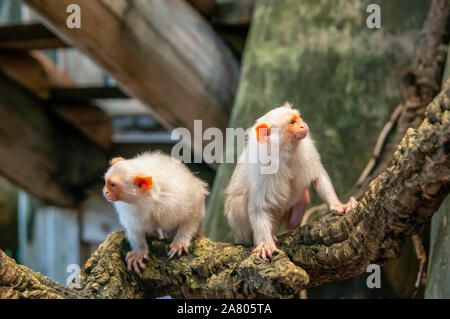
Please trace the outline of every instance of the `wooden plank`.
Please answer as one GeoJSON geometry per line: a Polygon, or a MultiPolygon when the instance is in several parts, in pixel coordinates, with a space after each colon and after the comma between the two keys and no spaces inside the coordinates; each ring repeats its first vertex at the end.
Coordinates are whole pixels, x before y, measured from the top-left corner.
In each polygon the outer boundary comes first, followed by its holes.
{"type": "Polygon", "coordinates": [[[108,159],[103,150],[96,144],[86,137],[76,128],[71,124],[63,119],[28,91],[16,83],[8,79],[4,74],[0,74],[0,129],[0,173],[6,177],[12,182],[43,201],[59,206],[72,206],[76,204],[86,188],[93,183],[101,181],[101,177],[106,167],[108,159]]]}
{"type": "Polygon", "coordinates": [[[11,49],[28,50],[39,49],[37,50],[64,48],[68,47],[67,43],[59,38],[43,24],[36,23],[34,24],[2,26],[0,28],[0,49],[11,49]]]}
{"type": "MultiPolygon", "coordinates": [[[[0,51],[0,68],[10,77],[32,92],[40,98],[45,99],[51,98],[55,86],[69,90],[75,87],[75,83],[69,76],[59,69],[56,66],[48,57],[41,52],[37,51],[22,52],[4,51],[0,51]]],[[[52,104],[60,115],[78,128],[88,137],[100,145],[107,149],[111,146],[111,137],[112,129],[110,119],[106,113],[93,103],[85,100],[72,100],[69,104],[62,100],[52,104]]]]}
{"type": "Polygon", "coordinates": [[[214,127],[223,128],[227,127],[230,110],[233,103],[239,75],[238,66],[230,51],[203,18],[186,2],[179,0],[157,0],[153,1],[121,0],[112,1],[100,0],[62,0],[57,2],[50,0],[27,0],[24,2],[35,8],[57,32],[61,37],[82,50],[100,64],[118,83],[125,92],[140,99],[143,103],[152,107],[159,121],[169,128],[184,126],[193,131],[194,119],[203,119],[203,128],[214,127]],[[80,5],[82,13],[82,25],[80,29],[69,29],[66,25],[66,7],[73,3],[80,5]]]}
{"type": "Polygon", "coordinates": [[[102,109],[92,102],[78,103],[80,104],[72,103],[64,104],[63,102],[56,105],[50,104],[56,113],[79,129],[84,135],[106,150],[110,149],[112,145],[112,131],[113,131],[111,119],[102,109]]]}
{"type": "Polygon", "coordinates": [[[60,88],[52,88],[51,93],[51,101],[57,103],[62,103],[66,104],[77,103],[88,101],[94,99],[126,99],[130,97],[117,87],[82,87],[64,88],[58,87],[60,88]]]}
{"type": "Polygon", "coordinates": [[[131,116],[152,116],[151,109],[141,103],[139,100],[135,99],[119,100],[116,99],[112,100],[100,100],[96,102],[108,115],[112,117],[131,116]]]}
{"type": "Polygon", "coordinates": [[[8,51],[0,51],[0,68],[10,77],[34,93],[40,98],[46,99],[50,98],[52,88],[55,86],[68,87],[72,87],[76,85],[68,76],[59,70],[57,68],[51,60],[41,52],[35,51],[26,52],[8,51]]]}

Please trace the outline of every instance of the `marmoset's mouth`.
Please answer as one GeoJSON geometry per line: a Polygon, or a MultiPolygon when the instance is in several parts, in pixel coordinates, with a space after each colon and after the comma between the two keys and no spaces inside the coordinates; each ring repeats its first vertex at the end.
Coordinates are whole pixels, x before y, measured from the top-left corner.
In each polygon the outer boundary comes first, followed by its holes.
{"type": "Polygon", "coordinates": [[[109,192],[104,189],[103,190],[103,194],[106,199],[111,202],[117,201],[118,199],[116,197],[112,196],[111,195],[109,192]]]}
{"type": "Polygon", "coordinates": [[[308,134],[308,130],[306,129],[301,132],[295,134],[295,137],[300,140],[301,139],[305,138],[307,135],[308,134]]]}

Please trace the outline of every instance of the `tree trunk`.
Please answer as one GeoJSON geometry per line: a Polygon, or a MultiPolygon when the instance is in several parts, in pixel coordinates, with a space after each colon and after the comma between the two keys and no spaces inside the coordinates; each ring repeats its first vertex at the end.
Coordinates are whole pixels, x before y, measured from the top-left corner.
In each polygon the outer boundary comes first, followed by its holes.
{"type": "Polygon", "coordinates": [[[195,239],[189,255],[168,262],[167,255],[170,241],[150,239],[150,258],[142,275],[128,272],[123,260],[129,248],[122,231],[111,234],[87,262],[82,271],[81,287],[78,291],[62,287],[43,276],[17,264],[0,250],[0,297],[33,298],[152,298],[167,295],[189,298],[196,297],[248,297],[297,297],[302,289],[363,274],[369,264],[383,262],[398,255],[404,239],[420,230],[438,208],[450,190],[450,79],[441,92],[427,108],[425,119],[417,130],[409,129],[396,150],[392,164],[373,181],[355,211],[344,216],[328,215],[309,225],[298,227],[279,237],[279,252],[270,264],[250,254],[251,247],[215,242],[201,235],[195,239]]]}

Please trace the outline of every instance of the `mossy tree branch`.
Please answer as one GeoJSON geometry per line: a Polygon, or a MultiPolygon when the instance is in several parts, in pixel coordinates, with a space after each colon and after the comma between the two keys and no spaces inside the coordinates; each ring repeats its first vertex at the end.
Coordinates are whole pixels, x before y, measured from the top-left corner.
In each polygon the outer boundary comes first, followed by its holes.
{"type": "Polygon", "coordinates": [[[169,240],[149,239],[151,257],[142,276],[127,271],[123,260],[129,248],[122,231],[113,233],[108,238],[89,259],[82,271],[82,289],[70,290],[27,268],[17,264],[0,251],[0,297],[43,298],[150,298],[166,295],[189,298],[198,297],[252,298],[257,297],[296,297],[301,289],[320,285],[326,282],[344,279],[363,273],[369,264],[383,262],[398,255],[404,238],[420,230],[438,208],[449,191],[450,183],[450,83],[450,79],[444,86],[442,91],[428,106],[425,119],[417,130],[409,129],[396,150],[392,164],[370,184],[356,211],[344,216],[328,215],[310,225],[297,228],[281,236],[279,246],[280,250],[271,263],[265,262],[250,254],[251,247],[215,242],[201,235],[195,239],[189,255],[171,261],[167,259],[169,240]]]}

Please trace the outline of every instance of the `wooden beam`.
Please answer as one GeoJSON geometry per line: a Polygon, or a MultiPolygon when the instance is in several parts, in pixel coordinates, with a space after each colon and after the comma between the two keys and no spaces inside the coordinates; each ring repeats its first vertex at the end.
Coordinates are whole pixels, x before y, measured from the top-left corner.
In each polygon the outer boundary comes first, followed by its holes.
{"type": "MultiPolygon", "coordinates": [[[[56,67],[56,66],[44,53],[37,51],[16,51],[0,50],[0,69],[13,79],[42,99],[51,99],[55,86],[61,89],[76,90],[74,81],[65,73],[56,67]]],[[[70,102],[62,100],[50,103],[60,115],[79,129],[88,137],[106,149],[111,146],[111,136],[112,130],[110,117],[105,112],[92,102],[85,100],[87,99],[79,100],[72,99],[70,102]]]]}
{"type": "Polygon", "coordinates": [[[230,51],[205,20],[185,1],[177,0],[157,0],[153,1],[119,0],[112,1],[102,0],[25,0],[24,2],[35,8],[61,37],[82,50],[103,67],[114,77],[125,92],[139,99],[145,104],[152,107],[159,121],[168,128],[186,127],[193,131],[194,118],[203,120],[203,128],[214,127],[224,129],[227,125],[239,77],[239,70],[237,64],[230,51]],[[80,5],[82,14],[81,29],[69,29],[66,25],[67,14],[66,7],[73,3],[80,5]]]}
{"type": "Polygon", "coordinates": [[[117,87],[83,87],[63,88],[59,87],[57,88],[52,88],[51,93],[51,100],[56,103],[66,103],[64,104],[78,103],[94,99],[126,99],[130,97],[117,87]]]}
{"type": "Polygon", "coordinates": [[[0,173],[9,179],[13,183],[47,203],[63,207],[76,205],[78,201],[83,195],[85,188],[97,182],[101,182],[101,177],[107,164],[107,157],[104,151],[96,144],[87,138],[76,128],[71,124],[64,120],[31,93],[1,73],[0,80],[0,133],[0,173]]]}
{"type": "Polygon", "coordinates": [[[51,97],[51,91],[54,86],[67,87],[72,87],[76,85],[65,73],[58,69],[50,59],[41,52],[35,51],[23,52],[4,50],[0,50],[0,68],[10,77],[34,93],[40,98],[47,99],[51,97]]]}
{"type": "Polygon", "coordinates": [[[101,108],[92,102],[84,102],[79,104],[69,103],[71,104],[60,103],[58,104],[50,103],[51,107],[56,113],[79,129],[85,136],[106,150],[109,150],[112,145],[112,131],[113,131],[111,119],[101,108]]]}
{"type": "Polygon", "coordinates": [[[21,50],[46,49],[51,49],[64,48],[68,47],[67,43],[63,41],[59,38],[43,24],[37,23],[35,24],[3,26],[0,27],[0,49],[17,49],[21,50]]]}

